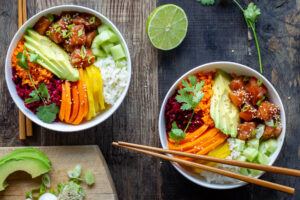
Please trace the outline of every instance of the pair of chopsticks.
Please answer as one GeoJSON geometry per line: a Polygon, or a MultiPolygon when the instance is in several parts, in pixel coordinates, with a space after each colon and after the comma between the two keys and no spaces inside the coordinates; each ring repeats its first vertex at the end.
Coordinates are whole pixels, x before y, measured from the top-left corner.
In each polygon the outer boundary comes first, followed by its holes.
{"type": "Polygon", "coordinates": [[[175,162],[191,167],[193,167],[212,172],[220,174],[226,176],[244,181],[250,183],[265,187],[284,192],[294,195],[295,189],[290,187],[271,182],[255,178],[250,177],[240,174],[235,173],[212,167],[206,165],[184,160],[176,158],[166,155],[160,153],[164,153],[177,155],[187,157],[208,161],[213,162],[231,165],[241,167],[249,168],[270,172],[300,177],[300,170],[264,165],[253,163],[239,161],[219,158],[212,157],[204,155],[199,155],[160,148],[130,143],[122,142],[116,142],[111,143],[116,146],[125,148],[129,149],[167,160],[175,162]],[[158,151],[159,153],[154,153],[158,151]]]}
{"type": "MultiPolygon", "coordinates": [[[[31,136],[33,135],[32,128],[32,123],[19,109],[19,139],[21,140],[25,140],[26,138],[26,134],[27,136],[31,136]]],[[[18,0],[18,28],[19,28],[27,21],[26,0],[18,0]]]]}

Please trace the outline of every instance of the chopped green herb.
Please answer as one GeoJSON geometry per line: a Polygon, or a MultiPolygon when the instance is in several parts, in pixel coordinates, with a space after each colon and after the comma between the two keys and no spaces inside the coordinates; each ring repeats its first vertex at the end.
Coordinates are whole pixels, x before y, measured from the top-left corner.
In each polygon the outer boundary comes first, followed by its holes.
{"type": "Polygon", "coordinates": [[[245,112],[249,110],[250,109],[250,105],[244,105],[242,109],[242,112],[245,112]]]}
{"type": "Polygon", "coordinates": [[[176,142],[177,145],[181,139],[182,141],[185,138],[186,134],[183,130],[178,128],[177,123],[174,121],[172,124],[172,128],[170,132],[168,134],[170,138],[176,142]]]}
{"type": "Polygon", "coordinates": [[[54,103],[53,103],[49,105],[44,105],[37,108],[37,115],[42,121],[46,123],[50,123],[54,121],[56,118],[57,114],[59,111],[59,110],[58,106],[54,103]]]}
{"type": "Polygon", "coordinates": [[[19,52],[16,57],[18,60],[19,58],[18,64],[22,69],[27,70],[29,69],[28,61],[27,60],[26,51],[24,50],[23,52],[19,52]]]}
{"type": "Polygon", "coordinates": [[[50,35],[50,31],[46,31],[46,35],[49,36],[50,35]]]}
{"type": "Polygon", "coordinates": [[[61,27],[58,27],[55,32],[57,33],[61,31],[61,27]]]}
{"type": "Polygon", "coordinates": [[[63,38],[67,38],[68,37],[74,32],[72,31],[71,30],[68,34],[67,31],[67,30],[63,30],[62,34],[63,38]]]}
{"type": "Polygon", "coordinates": [[[66,14],[65,17],[68,21],[71,17],[70,14],[66,14]]]}
{"type": "Polygon", "coordinates": [[[257,81],[258,86],[261,86],[263,83],[263,79],[261,78],[260,77],[257,81]]]}
{"type": "Polygon", "coordinates": [[[79,37],[83,34],[83,30],[81,28],[78,32],[78,37],[79,37]]]}
{"type": "Polygon", "coordinates": [[[74,22],[73,24],[68,25],[67,28],[69,29],[75,26],[74,22]]]}
{"type": "Polygon", "coordinates": [[[59,26],[57,24],[56,24],[51,27],[55,29],[59,26]]]}
{"type": "Polygon", "coordinates": [[[48,188],[50,188],[51,184],[50,182],[50,178],[48,174],[44,174],[42,177],[42,184],[48,188]]]}
{"type": "Polygon", "coordinates": [[[47,14],[46,17],[51,23],[54,21],[54,18],[52,14],[47,14]]]}
{"type": "Polygon", "coordinates": [[[244,82],[248,82],[249,78],[249,76],[244,76],[243,81],[244,82]]]}
{"type": "Polygon", "coordinates": [[[262,98],[257,101],[256,105],[258,106],[262,103],[263,99],[264,101],[266,97],[264,95],[262,98]]]}
{"type": "Polygon", "coordinates": [[[215,1],[216,0],[198,0],[196,1],[200,3],[204,6],[214,5],[215,1]]]}
{"type": "Polygon", "coordinates": [[[90,65],[90,60],[94,58],[95,58],[95,56],[91,56],[88,58],[88,62],[90,65]]]}
{"type": "Polygon", "coordinates": [[[94,184],[95,180],[94,176],[91,170],[87,170],[89,171],[86,171],[85,176],[85,180],[88,186],[89,185],[90,186],[94,184]]]}
{"type": "Polygon", "coordinates": [[[257,49],[259,60],[260,73],[262,74],[263,72],[262,64],[261,59],[261,55],[259,46],[255,30],[255,22],[259,17],[261,13],[259,8],[257,8],[255,4],[253,2],[249,3],[247,8],[245,11],[242,7],[236,0],[233,0],[233,1],[240,9],[243,13],[245,20],[248,26],[252,31],[255,39],[257,49]]]}
{"type": "Polygon", "coordinates": [[[90,25],[91,24],[95,23],[95,17],[91,17],[89,20],[90,25]]]}
{"type": "Polygon", "coordinates": [[[278,121],[276,120],[274,125],[273,128],[277,128],[278,124],[278,121]]]}
{"type": "Polygon", "coordinates": [[[37,92],[35,91],[37,90],[33,90],[29,95],[30,96],[33,98],[27,98],[25,101],[26,104],[29,104],[33,102],[40,101],[40,98],[37,92]]]}
{"type": "Polygon", "coordinates": [[[39,54],[35,54],[31,53],[29,57],[30,62],[37,63],[37,61],[40,57],[39,54]]]}
{"type": "Polygon", "coordinates": [[[86,56],[86,52],[87,53],[85,48],[83,44],[81,47],[81,56],[83,60],[86,56]]]}

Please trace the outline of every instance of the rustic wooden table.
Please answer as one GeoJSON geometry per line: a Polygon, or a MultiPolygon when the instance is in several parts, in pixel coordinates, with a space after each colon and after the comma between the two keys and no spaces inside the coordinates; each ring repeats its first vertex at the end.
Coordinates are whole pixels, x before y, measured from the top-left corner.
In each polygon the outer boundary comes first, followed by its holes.
{"type": "MultiPolygon", "coordinates": [[[[110,169],[120,199],[197,199],[201,198],[218,199],[300,199],[300,180],[293,177],[270,174],[266,174],[261,178],[297,188],[296,194],[292,196],[271,190],[252,185],[248,185],[239,189],[219,191],[204,188],[194,184],[184,178],[168,162],[113,147],[110,142],[121,140],[155,146],[160,146],[158,134],[158,115],[161,102],[169,87],[181,74],[194,67],[207,62],[224,60],[237,62],[248,65],[258,70],[258,61],[254,41],[248,41],[248,29],[239,9],[229,1],[220,1],[212,7],[204,7],[195,0],[146,0],[94,0],[90,1],[70,0],[27,0],[27,11],[29,17],[46,8],[63,4],[76,4],[92,8],[106,15],[114,22],[125,37],[131,53],[132,63],[132,77],[130,89],[124,102],[114,115],[98,126],[82,132],[68,133],[54,132],[34,125],[34,136],[23,142],[18,139],[18,110],[8,92],[5,81],[4,72],[4,63],[7,49],[12,38],[17,29],[17,0],[0,0],[0,67],[0,146],[45,145],[72,145],[97,144],[101,149],[110,169]],[[189,21],[188,34],[183,43],[176,49],[168,52],[156,51],[149,42],[145,32],[147,17],[156,6],[167,3],[174,3],[181,6],[187,13],[189,21]]],[[[297,137],[300,121],[300,61],[299,57],[300,49],[300,0],[274,0],[272,1],[255,1],[262,12],[256,27],[261,49],[264,74],[273,83],[280,95],[285,106],[287,117],[287,130],[285,143],[281,153],[275,164],[281,166],[299,169],[300,161],[300,137],[297,137]]]]}

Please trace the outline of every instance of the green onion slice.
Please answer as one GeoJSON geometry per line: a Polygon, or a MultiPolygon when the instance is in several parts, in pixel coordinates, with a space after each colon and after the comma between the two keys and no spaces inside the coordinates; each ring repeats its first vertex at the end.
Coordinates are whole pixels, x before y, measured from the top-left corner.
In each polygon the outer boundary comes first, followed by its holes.
{"type": "Polygon", "coordinates": [[[258,106],[262,103],[263,99],[264,101],[266,97],[264,96],[259,100],[258,101],[256,105],[258,106]]]}
{"type": "Polygon", "coordinates": [[[249,80],[249,76],[244,76],[243,81],[243,82],[247,82],[249,80]]]}
{"type": "Polygon", "coordinates": [[[261,79],[260,77],[257,81],[258,86],[261,86],[263,83],[262,77],[261,79]]]}
{"type": "Polygon", "coordinates": [[[57,33],[61,31],[61,27],[58,27],[55,32],[57,33]]]}
{"type": "Polygon", "coordinates": [[[91,24],[95,23],[95,17],[91,17],[89,20],[90,25],[91,24]]]}
{"type": "Polygon", "coordinates": [[[42,177],[42,184],[46,186],[48,188],[50,188],[51,184],[50,182],[50,178],[48,174],[44,174],[42,177]]]}
{"type": "Polygon", "coordinates": [[[252,134],[250,135],[255,135],[258,131],[258,129],[256,129],[250,133],[252,134]]]}
{"type": "Polygon", "coordinates": [[[49,36],[50,35],[50,31],[46,31],[46,35],[49,36]]]}
{"type": "Polygon", "coordinates": [[[88,63],[90,63],[90,60],[96,57],[94,56],[90,56],[88,59],[88,63]]]}
{"type": "Polygon", "coordinates": [[[74,22],[73,24],[68,25],[67,28],[69,29],[75,26],[74,22]]]}
{"type": "Polygon", "coordinates": [[[66,14],[65,17],[68,21],[71,17],[70,14],[66,14]]]}
{"type": "Polygon", "coordinates": [[[56,24],[51,27],[54,28],[54,29],[58,27],[58,25],[56,24]]]}
{"type": "Polygon", "coordinates": [[[274,125],[273,128],[277,128],[278,124],[278,121],[276,120],[274,125]]]}
{"type": "Polygon", "coordinates": [[[83,30],[81,28],[78,32],[78,37],[82,35],[83,34],[83,30]]]}
{"type": "Polygon", "coordinates": [[[242,112],[245,112],[249,110],[250,106],[251,105],[244,105],[242,109],[242,112]]]}
{"type": "Polygon", "coordinates": [[[47,14],[46,17],[50,22],[53,22],[54,20],[54,18],[52,14],[47,14]]]}
{"type": "Polygon", "coordinates": [[[86,57],[86,53],[87,53],[85,48],[83,44],[81,47],[81,57],[84,59],[86,57]]]}

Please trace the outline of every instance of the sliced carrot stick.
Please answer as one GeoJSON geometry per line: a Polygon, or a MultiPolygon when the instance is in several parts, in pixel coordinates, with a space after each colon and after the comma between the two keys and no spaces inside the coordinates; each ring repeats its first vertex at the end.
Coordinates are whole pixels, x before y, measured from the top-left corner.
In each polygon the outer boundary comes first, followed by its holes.
{"type": "MultiPolygon", "coordinates": [[[[191,133],[187,133],[186,137],[185,138],[185,139],[179,141],[179,144],[182,144],[187,142],[191,142],[197,138],[203,133],[207,130],[208,126],[206,125],[202,125],[202,126],[193,132],[191,133]]],[[[175,144],[175,141],[170,138],[168,139],[169,141],[170,142],[175,144]]]]}
{"type": "Polygon", "coordinates": [[[195,146],[205,142],[207,139],[211,138],[219,132],[220,131],[216,128],[213,128],[201,135],[203,136],[199,137],[195,140],[191,142],[189,142],[179,145],[176,146],[175,144],[171,143],[169,143],[169,149],[174,150],[182,151],[186,151],[195,147],[195,146]]]}
{"type": "Polygon", "coordinates": [[[73,122],[71,123],[75,125],[76,125],[80,123],[83,119],[84,117],[85,109],[86,105],[84,105],[89,103],[86,101],[85,101],[86,89],[84,89],[83,80],[83,71],[81,67],[79,70],[80,79],[77,83],[78,90],[79,94],[79,110],[77,116],[73,122]]]}
{"type": "Polygon", "coordinates": [[[213,142],[208,146],[207,146],[197,153],[197,154],[204,155],[208,153],[224,142],[227,138],[228,137],[224,134],[220,132],[216,138],[215,136],[215,141],[213,142]]]}
{"type": "Polygon", "coordinates": [[[67,79],[65,82],[65,87],[66,93],[65,98],[66,96],[65,110],[64,119],[67,123],[69,121],[71,112],[71,104],[72,106],[71,98],[71,94],[70,83],[67,79]]]}
{"type": "Polygon", "coordinates": [[[72,101],[73,99],[72,103],[71,116],[69,120],[70,123],[74,121],[78,113],[79,109],[79,93],[77,87],[77,83],[72,83],[71,89],[72,97],[72,101]]]}
{"type": "Polygon", "coordinates": [[[65,97],[66,99],[65,94],[66,94],[65,89],[65,85],[63,82],[62,87],[62,89],[61,102],[59,114],[59,118],[62,122],[64,120],[65,108],[65,97]]]}

